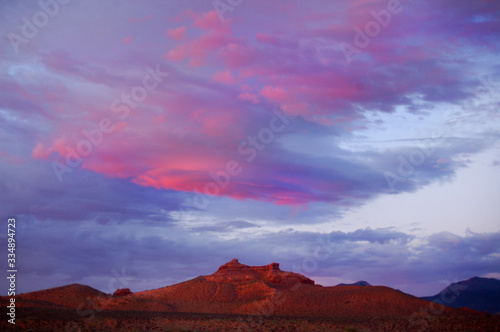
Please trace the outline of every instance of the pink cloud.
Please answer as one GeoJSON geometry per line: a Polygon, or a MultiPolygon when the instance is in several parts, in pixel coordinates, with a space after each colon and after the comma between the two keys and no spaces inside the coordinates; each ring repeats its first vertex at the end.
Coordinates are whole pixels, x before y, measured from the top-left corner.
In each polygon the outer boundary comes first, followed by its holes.
{"type": "Polygon", "coordinates": [[[169,60],[178,62],[185,59],[189,60],[191,65],[200,65],[204,64],[206,59],[213,53],[219,50],[225,46],[231,41],[231,37],[226,35],[212,32],[203,35],[196,39],[184,43],[175,47],[166,54],[163,57],[169,60]]]}
{"type": "Polygon", "coordinates": [[[210,136],[220,136],[227,133],[227,129],[235,125],[235,114],[226,110],[216,111],[206,111],[205,109],[201,109],[191,114],[191,118],[202,125],[202,129],[204,133],[210,136]]]}
{"type": "MultiPolygon", "coordinates": [[[[202,30],[200,35],[175,47],[162,56],[167,59],[176,62],[187,60],[190,65],[197,66],[212,64],[205,61],[212,56],[213,60],[225,62],[231,68],[241,66],[252,61],[255,55],[252,49],[241,40],[236,40],[233,35],[230,22],[222,23],[217,13],[213,11],[201,14],[188,9],[185,15],[193,20],[193,24],[190,28],[198,28],[202,30]]],[[[177,40],[184,40],[187,32],[188,26],[182,28],[172,29],[167,31],[167,35],[177,40]]],[[[199,34],[199,30],[193,30],[199,34]]]]}
{"type": "Polygon", "coordinates": [[[38,159],[48,159],[49,155],[54,151],[52,147],[47,148],[41,143],[37,142],[32,152],[32,157],[38,159]]]}
{"type": "Polygon", "coordinates": [[[165,123],[167,116],[166,114],[161,114],[159,115],[155,117],[154,116],[153,122],[157,124],[165,123]]]}
{"type": "Polygon", "coordinates": [[[281,87],[264,86],[260,91],[260,95],[261,95],[268,99],[272,101],[279,102],[285,102],[289,100],[290,99],[290,95],[286,90],[281,87]]]}
{"type": "Polygon", "coordinates": [[[221,21],[216,11],[209,11],[211,12],[204,13],[199,17],[195,19],[194,24],[197,27],[206,30],[210,30],[219,29],[224,26],[221,21]]]}
{"type": "Polygon", "coordinates": [[[124,44],[122,45],[129,45],[131,42],[132,44],[133,38],[132,36],[128,36],[126,37],[125,37],[122,43],[124,44]]]}
{"type": "Polygon", "coordinates": [[[244,92],[238,95],[238,97],[239,99],[247,101],[251,101],[253,103],[257,103],[259,102],[259,98],[257,94],[252,93],[248,92],[244,92]]]}
{"type": "Polygon", "coordinates": [[[258,32],[256,35],[256,39],[259,41],[264,42],[271,42],[275,39],[270,36],[262,32],[258,32]]]}
{"type": "Polygon", "coordinates": [[[166,31],[166,35],[174,40],[179,41],[184,40],[186,36],[186,32],[187,28],[185,27],[177,27],[179,28],[169,29],[166,31]]]}
{"type": "Polygon", "coordinates": [[[255,48],[244,43],[240,41],[233,40],[231,43],[227,43],[226,47],[221,51],[220,59],[228,66],[231,68],[241,68],[255,63],[258,59],[258,53],[255,48]]]}
{"type": "Polygon", "coordinates": [[[166,54],[163,57],[171,61],[175,61],[176,62],[180,61],[184,59],[188,56],[188,50],[186,46],[187,45],[179,45],[171,50],[166,54]]]}
{"type": "MultiPolygon", "coordinates": [[[[164,35],[180,42],[165,54],[165,58],[175,62],[185,61],[192,66],[203,66],[164,82],[133,110],[125,123],[113,118],[115,129],[85,162],[83,167],[106,175],[131,178],[138,184],[160,188],[190,191],[210,180],[207,176],[208,171],[223,169],[226,161],[238,156],[238,144],[250,135],[257,135],[258,129],[269,125],[269,119],[262,116],[254,105],[264,100],[276,103],[289,114],[300,114],[304,120],[320,126],[334,126],[340,130],[354,131],[364,128],[354,122],[370,111],[391,111],[391,107],[411,104],[407,96],[413,94],[430,95],[437,100],[445,100],[450,83],[461,81],[452,70],[453,61],[443,67],[426,55],[433,48],[436,56],[447,46],[437,47],[427,43],[424,51],[418,51],[419,45],[398,47],[412,30],[397,29],[402,23],[394,18],[391,28],[383,31],[363,52],[370,61],[360,61],[348,67],[339,64],[343,59],[339,50],[332,51],[332,40],[351,42],[353,34],[352,24],[364,25],[369,9],[362,18],[353,11],[346,20],[350,23],[327,27],[334,20],[325,20],[324,28],[312,21],[300,21],[307,28],[308,23],[318,29],[290,30],[290,37],[256,31],[265,27],[248,25],[233,32],[230,24],[222,24],[214,11],[202,14],[189,11],[178,25],[184,26],[166,30],[164,35]],[[241,89],[213,83],[238,84],[241,89]],[[385,36],[392,36],[390,44],[385,36]]],[[[37,142],[32,150],[32,158],[46,159],[55,152],[64,157],[68,141],[73,144],[83,137],[80,130],[94,128],[103,117],[117,116],[109,112],[109,102],[119,94],[104,97],[81,91],[72,95],[62,83],[60,90],[55,83],[46,93],[41,87],[29,101],[34,104],[43,98],[46,108],[58,112],[52,119],[62,119],[55,129],[61,137],[50,144],[37,142]]],[[[261,168],[273,163],[280,150],[275,146],[272,155],[267,155],[271,148],[262,151],[257,162],[244,170],[251,175],[239,177],[228,192],[231,197],[264,199],[283,204],[329,199],[311,192],[335,192],[338,188],[322,188],[314,176],[307,177],[311,165],[285,179],[279,176],[287,167],[277,165],[259,173],[261,168]],[[263,179],[259,184],[254,179],[263,179]]],[[[122,74],[122,68],[140,68],[136,58],[132,67],[128,61],[112,59],[99,67],[86,66],[85,58],[74,54],[47,54],[43,65],[59,75],[70,75],[86,83],[93,83],[105,86],[111,91],[117,87],[129,87],[126,92],[141,82],[142,77],[122,74]]],[[[122,42],[126,46],[135,40],[128,35],[122,42]]],[[[378,2],[362,2],[378,10],[378,2]]],[[[286,164],[296,157],[283,154],[286,164]]],[[[177,71],[182,73],[182,67],[170,64],[177,71]]],[[[446,159],[439,159],[438,164],[447,164],[446,159]]],[[[281,22],[270,20],[276,28],[281,22]]],[[[462,91],[457,84],[454,91],[462,91]]]]}
{"type": "Polygon", "coordinates": [[[229,69],[224,71],[218,71],[214,74],[212,78],[215,82],[227,84],[234,84],[236,81],[236,79],[229,69]]]}

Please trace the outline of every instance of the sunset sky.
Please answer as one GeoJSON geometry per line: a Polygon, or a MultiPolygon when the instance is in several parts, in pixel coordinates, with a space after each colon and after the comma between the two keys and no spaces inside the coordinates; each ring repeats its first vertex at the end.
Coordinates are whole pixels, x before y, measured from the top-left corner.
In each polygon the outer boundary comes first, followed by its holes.
{"type": "MultiPolygon", "coordinates": [[[[37,0],[0,2],[0,191],[2,267],[6,267],[6,226],[9,216],[17,219],[18,292],[25,292],[74,283],[86,284],[108,293],[125,286],[133,291],[158,288],[212,272],[234,257],[249,266],[279,262],[282,269],[301,273],[325,286],[364,280],[420,296],[434,294],[451,282],[477,276],[500,278],[500,1],[433,0],[426,1],[396,0],[276,1],[254,0],[180,1],[116,1],[37,0]]],[[[7,294],[5,278],[0,293],[7,294]]]]}

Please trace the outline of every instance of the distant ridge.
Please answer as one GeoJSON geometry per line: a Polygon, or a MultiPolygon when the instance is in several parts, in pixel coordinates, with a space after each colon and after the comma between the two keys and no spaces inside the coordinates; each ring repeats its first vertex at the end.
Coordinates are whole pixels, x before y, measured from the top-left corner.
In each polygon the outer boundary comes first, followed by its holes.
{"type": "MultiPolygon", "coordinates": [[[[314,283],[314,281],[300,274],[281,270],[278,263],[273,263],[263,266],[250,266],[240,263],[236,258],[219,267],[213,274],[198,277],[187,281],[157,289],[139,292],[127,292],[127,296],[113,296],[86,286],[76,284],[20,295],[20,306],[37,306],[45,308],[63,307],[76,308],[90,300],[99,303],[99,310],[189,313],[264,315],[299,317],[343,317],[357,319],[364,319],[382,317],[393,317],[405,319],[414,313],[429,306],[429,302],[384,286],[370,286],[365,280],[351,285],[340,285],[332,287],[323,287],[314,283]]],[[[443,311],[448,315],[473,315],[473,313],[447,307],[443,311]]],[[[2,303],[8,299],[3,296],[2,303]]]]}
{"type": "Polygon", "coordinates": [[[338,286],[370,286],[372,285],[365,281],[357,281],[357,282],[349,284],[342,283],[337,285],[338,286]]]}
{"type": "Polygon", "coordinates": [[[485,312],[492,314],[500,314],[500,280],[492,278],[474,277],[466,280],[451,284],[436,295],[432,296],[422,297],[423,299],[435,302],[442,302],[449,306],[456,308],[460,308],[464,307],[475,310],[485,312]]]}

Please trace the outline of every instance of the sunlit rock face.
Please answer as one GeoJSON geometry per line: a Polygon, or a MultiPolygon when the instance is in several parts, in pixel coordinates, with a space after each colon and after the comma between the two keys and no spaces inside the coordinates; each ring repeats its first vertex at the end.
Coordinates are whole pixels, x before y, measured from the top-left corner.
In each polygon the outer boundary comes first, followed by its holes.
{"type": "Polygon", "coordinates": [[[263,266],[249,266],[241,263],[236,259],[234,259],[223,265],[213,274],[205,277],[208,281],[236,283],[241,282],[264,281],[271,284],[276,284],[276,286],[292,286],[298,283],[314,285],[314,281],[300,274],[280,270],[278,262],[263,266]]]}
{"type": "Polygon", "coordinates": [[[130,289],[126,288],[122,288],[124,289],[117,289],[113,294],[113,296],[117,297],[121,296],[125,296],[131,294],[131,293],[130,289]]]}

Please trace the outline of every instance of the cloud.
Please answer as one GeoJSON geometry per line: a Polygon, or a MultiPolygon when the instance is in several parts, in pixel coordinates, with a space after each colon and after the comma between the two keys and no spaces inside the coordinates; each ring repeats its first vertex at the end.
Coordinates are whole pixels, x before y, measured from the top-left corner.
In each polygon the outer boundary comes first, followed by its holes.
{"type": "Polygon", "coordinates": [[[129,36],[125,37],[123,41],[123,45],[128,45],[133,42],[133,38],[132,36],[129,36]]]}
{"type": "Polygon", "coordinates": [[[193,227],[191,231],[198,232],[217,232],[222,233],[227,232],[231,232],[237,229],[242,229],[260,227],[256,225],[245,221],[230,221],[226,222],[216,223],[212,223],[207,226],[193,227]]]}
{"type": "Polygon", "coordinates": [[[279,262],[282,269],[303,273],[314,279],[338,281],[366,280],[375,285],[385,285],[422,296],[444,288],[442,280],[461,280],[477,275],[482,276],[498,273],[500,233],[482,234],[469,233],[462,237],[443,233],[416,240],[414,236],[390,229],[359,229],[353,232],[336,231],[328,234],[292,231],[255,234],[232,240],[213,238],[207,241],[206,232],[219,232],[226,233],[239,229],[253,230],[256,225],[242,221],[222,222],[211,228],[199,228],[189,234],[176,226],[165,228],[164,224],[139,225],[131,223],[120,225],[104,225],[97,223],[88,223],[86,227],[74,227],[66,223],[51,221],[44,222],[30,221],[19,231],[19,240],[26,244],[20,249],[24,258],[22,262],[23,276],[38,281],[24,286],[22,291],[38,289],[50,279],[52,287],[71,282],[90,281],[91,286],[107,291],[109,279],[113,277],[112,270],[121,271],[125,269],[128,285],[133,291],[161,287],[201,275],[213,273],[221,265],[235,257],[245,264],[254,265],[265,265],[271,262],[279,262]]]}
{"type": "MultiPolygon", "coordinates": [[[[121,121],[111,109],[114,100],[130,93],[141,84],[145,72],[142,64],[129,71],[121,71],[133,60],[126,58],[116,62],[90,64],[76,52],[52,50],[38,54],[42,67],[28,66],[23,70],[12,64],[5,65],[17,75],[4,77],[2,84],[6,87],[2,107],[20,112],[33,108],[50,135],[41,132],[31,139],[31,157],[62,161],[67,153],[66,147],[74,148],[85,138],[81,132],[97,127],[102,118],[111,118],[117,129],[104,140],[83,163],[81,168],[112,177],[125,179],[142,186],[187,192],[202,191],[213,180],[210,174],[223,171],[229,161],[236,160],[245,170],[218,194],[240,199],[253,199],[296,206],[313,202],[360,202],[388,192],[387,171],[397,176],[395,191],[414,191],[439,179],[449,179],[457,170],[468,165],[457,157],[463,152],[474,153],[487,149],[489,144],[481,139],[473,141],[435,142],[434,152],[407,178],[399,175],[400,157],[408,158],[414,148],[408,141],[408,147],[383,151],[349,151],[338,146],[353,131],[361,133],[369,127],[363,120],[367,115],[379,112],[391,113],[402,106],[414,113],[431,103],[456,103],[468,96],[471,78],[457,74],[467,59],[443,63],[444,56],[429,49],[432,54],[421,56],[411,48],[390,46],[390,50],[385,53],[389,41],[406,45],[403,39],[380,36],[375,45],[365,50],[372,58],[371,63],[360,58],[354,66],[347,66],[320,44],[312,42],[325,32],[311,27],[306,34],[301,30],[290,30],[291,37],[257,31],[248,38],[240,37],[230,23],[222,24],[215,12],[202,13],[191,10],[186,12],[184,26],[168,28],[166,33],[176,41],[165,54],[166,60],[154,59],[150,66],[161,61],[160,67],[171,75],[141,101],[130,105],[127,121],[121,121]],[[284,131],[274,134],[269,144],[247,148],[248,153],[258,152],[258,158],[248,164],[240,146],[250,137],[256,137],[268,127],[273,116],[269,102],[292,115],[298,115],[284,131]],[[327,157],[310,156],[308,151],[297,151],[299,132],[307,130],[309,137],[319,141],[335,136],[327,157]],[[201,66],[210,71],[189,72],[190,65],[201,66]]],[[[417,20],[408,11],[408,22],[393,20],[394,28],[402,27],[404,32],[417,20]]],[[[418,44],[423,36],[415,30],[410,35],[418,44]]],[[[367,13],[377,3],[365,3],[367,13]]],[[[359,20],[354,11],[348,19],[359,20]]],[[[417,4],[424,12],[432,9],[417,4]]],[[[304,18],[303,24],[308,27],[312,23],[304,18]]]]}
{"type": "Polygon", "coordinates": [[[233,74],[229,71],[217,71],[213,76],[213,78],[212,78],[215,82],[227,84],[234,84],[236,81],[236,79],[233,74]]]}
{"type": "Polygon", "coordinates": [[[77,177],[70,175],[60,184],[55,176],[50,163],[43,161],[26,161],[16,165],[0,162],[5,179],[0,184],[0,189],[5,193],[5,197],[0,204],[1,209],[8,215],[37,220],[54,220],[72,223],[85,222],[95,220],[110,222],[119,224],[128,221],[139,221],[143,223],[155,222],[167,224],[174,222],[169,213],[179,209],[184,198],[171,192],[159,192],[153,188],[139,187],[125,180],[109,181],[101,175],[81,170],[77,177]],[[19,185],[19,183],[30,183],[30,185],[19,185]]]}
{"type": "Polygon", "coordinates": [[[181,41],[185,39],[186,35],[186,27],[180,27],[173,29],[169,29],[166,31],[166,35],[171,38],[177,41],[181,41]]]}

